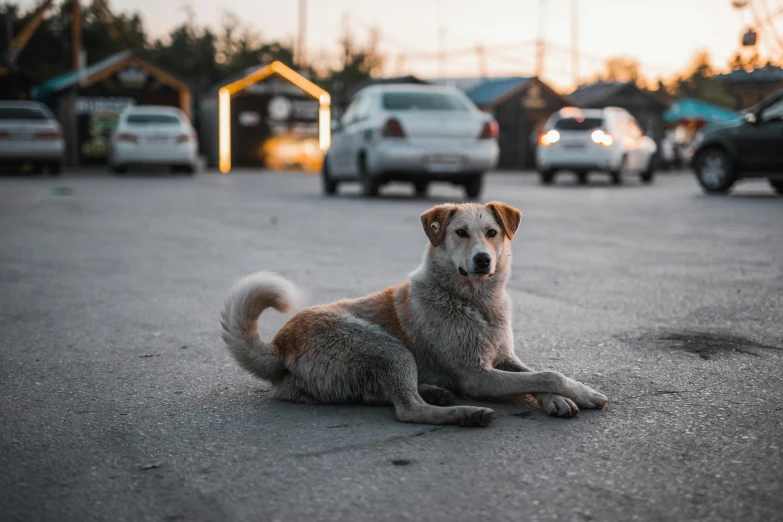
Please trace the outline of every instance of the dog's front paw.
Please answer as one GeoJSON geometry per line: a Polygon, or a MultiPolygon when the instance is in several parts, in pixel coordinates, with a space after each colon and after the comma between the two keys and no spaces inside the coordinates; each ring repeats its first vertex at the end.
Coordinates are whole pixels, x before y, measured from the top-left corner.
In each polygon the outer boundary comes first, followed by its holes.
{"type": "Polygon", "coordinates": [[[543,409],[551,416],[566,418],[570,418],[576,416],[580,410],[575,403],[569,398],[554,394],[544,393],[537,393],[534,396],[543,409]]]}
{"type": "Polygon", "coordinates": [[[601,393],[573,379],[567,378],[567,383],[569,390],[569,396],[580,408],[589,409],[604,409],[608,403],[608,398],[601,393]]]}

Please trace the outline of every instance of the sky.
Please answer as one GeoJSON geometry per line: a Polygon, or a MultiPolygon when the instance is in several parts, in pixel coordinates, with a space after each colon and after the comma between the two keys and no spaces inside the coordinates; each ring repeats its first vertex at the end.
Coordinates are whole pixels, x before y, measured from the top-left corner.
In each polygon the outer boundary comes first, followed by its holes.
{"type": "MultiPolygon", "coordinates": [[[[576,3],[578,16],[577,28],[580,57],[578,69],[580,77],[590,77],[602,69],[604,58],[619,55],[630,56],[642,63],[642,74],[648,77],[668,76],[686,69],[694,52],[708,50],[717,66],[723,67],[739,47],[740,36],[752,19],[751,11],[738,12],[732,8],[730,0],[482,0],[307,0],[307,24],[305,34],[307,57],[312,61],[321,56],[335,56],[340,35],[346,25],[358,39],[368,38],[371,26],[381,31],[380,47],[387,57],[384,74],[414,74],[424,77],[476,76],[480,74],[479,60],[475,50],[477,43],[486,48],[486,71],[489,76],[533,75],[535,70],[535,45],[541,17],[546,48],[542,78],[565,91],[573,85],[571,50],[571,6],[576,3]],[[463,51],[460,55],[448,55],[441,63],[437,58],[440,43],[446,52],[463,51]],[[539,8],[544,4],[542,18],[539,8]]],[[[186,21],[185,5],[193,8],[198,23],[218,27],[225,12],[233,12],[250,28],[266,39],[296,40],[300,0],[108,0],[113,11],[140,11],[149,34],[164,37],[171,28],[186,21]]],[[[783,7],[783,0],[754,0],[757,6],[765,5],[772,12],[783,7]]],[[[766,44],[774,41],[775,35],[769,32],[760,32],[762,56],[768,56],[766,44]]],[[[774,19],[783,38],[783,18],[782,14],[774,19]]],[[[22,6],[33,6],[36,0],[21,0],[22,6]]]]}

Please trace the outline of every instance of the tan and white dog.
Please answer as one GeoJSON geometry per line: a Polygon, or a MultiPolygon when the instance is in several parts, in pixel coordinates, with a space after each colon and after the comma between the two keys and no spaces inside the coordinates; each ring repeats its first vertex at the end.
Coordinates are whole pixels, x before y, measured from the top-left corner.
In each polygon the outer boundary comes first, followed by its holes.
{"type": "Polygon", "coordinates": [[[238,282],[227,301],[222,316],[223,339],[240,365],[256,376],[271,382],[276,399],[313,404],[355,402],[393,405],[398,419],[405,422],[486,426],[494,419],[493,409],[469,406],[447,406],[456,395],[484,400],[505,400],[531,392],[548,414],[570,418],[582,408],[604,408],[608,397],[555,371],[535,372],[522,363],[514,352],[510,300],[504,288],[511,269],[511,242],[520,224],[521,212],[505,203],[493,202],[485,204],[440,204],[420,216],[429,243],[420,266],[410,276],[409,281],[368,296],[304,309],[295,314],[269,343],[261,340],[256,325],[261,312],[269,306],[285,313],[292,308],[297,291],[291,282],[268,272],[254,273],[238,282]]]}

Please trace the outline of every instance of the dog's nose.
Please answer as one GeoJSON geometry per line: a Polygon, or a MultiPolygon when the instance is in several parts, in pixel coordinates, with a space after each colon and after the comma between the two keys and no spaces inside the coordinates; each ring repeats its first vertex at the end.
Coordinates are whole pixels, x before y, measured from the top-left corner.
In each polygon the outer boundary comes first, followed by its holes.
{"type": "Polygon", "coordinates": [[[491,263],[491,257],[486,253],[479,253],[475,255],[473,260],[476,267],[480,269],[485,269],[489,267],[491,263]]]}

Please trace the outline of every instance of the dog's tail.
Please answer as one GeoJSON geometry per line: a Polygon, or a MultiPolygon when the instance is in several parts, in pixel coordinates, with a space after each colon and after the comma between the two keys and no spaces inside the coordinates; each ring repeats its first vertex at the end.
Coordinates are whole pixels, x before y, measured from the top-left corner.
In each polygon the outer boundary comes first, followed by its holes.
{"type": "Polygon", "coordinates": [[[241,279],[234,286],[222,312],[222,337],[232,355],[242,367],[259,378],[272,381],[280,380],[286,372],[282,359],[274,352],[272,344],[262,340],[259,335],[257,322],[260,315],[266,308],[272,307],[283,313],[290,311],[293,307],[298,294],[296,287],[289,281],[275,274],[268,272],[257,272],[241,279]]]}

